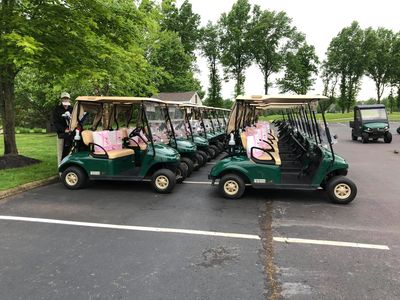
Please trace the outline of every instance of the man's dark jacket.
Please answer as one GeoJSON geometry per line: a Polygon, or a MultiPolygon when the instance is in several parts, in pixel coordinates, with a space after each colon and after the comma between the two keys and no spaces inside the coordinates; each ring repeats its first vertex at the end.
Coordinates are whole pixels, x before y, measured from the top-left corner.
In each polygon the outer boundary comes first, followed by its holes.
{"type": "Polygon", "coordinates": [[[53,122],[56,129],[57,134],[59,138],[66,138],[65,129],[69,128],[68,127],[67,119],[62,116],[65,112],[70,111],[68,112],[72,113],[72,107],[68,106],[66,110],[63,105],[59,105],[54,109],[53,114],[53,122]]]}

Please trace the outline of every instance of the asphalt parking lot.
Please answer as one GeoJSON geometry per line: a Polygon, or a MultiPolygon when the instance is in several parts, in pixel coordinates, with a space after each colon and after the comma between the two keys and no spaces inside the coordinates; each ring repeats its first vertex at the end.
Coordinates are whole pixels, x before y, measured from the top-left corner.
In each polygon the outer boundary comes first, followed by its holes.
{"type": "Polygon", "coordinates": [[[351,141],[348,124],[333,124],[330,129],[340,137],[334,149],[350,163],[349,177],[357,183],[358,196],[350,205],[332,205],[323,192],[293,192],[258,190],[248,190],[242,199],[233,201],[220,198],[216,188],[207,184],[207,176],[212,164],[193,174],[186,183],[177,186],[171,195],[154,194],[148,184],[96,182],[86,189],[78,191],[68,191],[59,183],[40,188],[0,201],[0,299],[400,299],[400,154],[395,154],[394,149],[400,150],[400,135],[394,132],[399,123],[392,125],[393,139],[391,145],[380,142],[366,144],[351,141]],[[293,243],[286,238],[301,239],[293,243]]]}

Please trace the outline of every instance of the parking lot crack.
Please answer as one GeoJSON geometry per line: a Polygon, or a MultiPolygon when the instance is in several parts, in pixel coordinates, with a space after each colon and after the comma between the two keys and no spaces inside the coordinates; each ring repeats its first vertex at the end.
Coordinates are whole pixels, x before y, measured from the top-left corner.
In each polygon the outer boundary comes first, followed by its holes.
{"type": "Polygon", "coordinates": [[[261,213],[259,217],[259,223],[261,231],[261,240],[264,252],[262,256],[263,258],[263,262],[264,272],[266,276],[266,280],[265,284],[267,289],[266,298],[268,300],[276,300],[281,298],[281,292],[282,290],[281,285],[277,278],[277,268],[274,263],[273,258],[274,258],[273,243],[272,220],[272,201],[268,201],[264,204],[262,204],[261,213]]]}

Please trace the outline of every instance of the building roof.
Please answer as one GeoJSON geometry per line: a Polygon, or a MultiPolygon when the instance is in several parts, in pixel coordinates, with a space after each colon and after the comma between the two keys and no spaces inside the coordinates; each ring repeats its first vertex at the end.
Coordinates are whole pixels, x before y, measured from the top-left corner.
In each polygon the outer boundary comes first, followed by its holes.
{"type": "Polygon", "coordinates": [[[189,92],[181,92],[165,93],[161,93],[151,96],[154,98],[159,99],[165,101],[174,101],[185,102],[183,101],[189,102],[191,99],[196,93],[195,91],[191,91],[189,92]]]}

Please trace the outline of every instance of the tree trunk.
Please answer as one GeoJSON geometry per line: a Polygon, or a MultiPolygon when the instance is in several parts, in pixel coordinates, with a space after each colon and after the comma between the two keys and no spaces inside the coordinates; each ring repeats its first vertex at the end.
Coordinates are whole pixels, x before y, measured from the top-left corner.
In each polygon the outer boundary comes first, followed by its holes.
{"type": "Polygon", "coordinates": [[[3,125],[4,137],[4,155],[17,155],[18,153],[15,136],[15,101],[14,84],[15,74],[12,69],[11,65],[4,65],[0,66],[0,70],[2,70],[2,74],[0,74],[0,96],[2,121],[3,125]]]}
{"type": "Polygon", "coordinates": [[[265,95],[268,95],[269,85],[269,75],[265,74],[267,73],[265,71],[264,79],[264,83],[265,95]]]}

